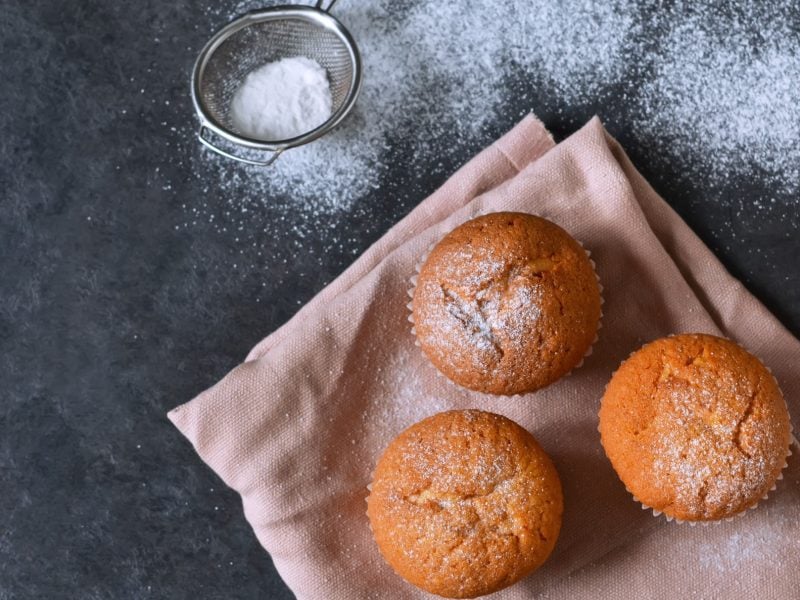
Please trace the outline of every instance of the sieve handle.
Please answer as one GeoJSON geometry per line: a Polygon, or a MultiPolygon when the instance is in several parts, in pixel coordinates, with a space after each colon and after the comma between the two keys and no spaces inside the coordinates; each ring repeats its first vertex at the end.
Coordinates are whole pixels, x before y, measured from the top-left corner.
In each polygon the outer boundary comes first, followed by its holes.
{"type": "Polygon", "coordinates": [[[199,141],[208,148],[220,155],[233,160],[244,163],[257,166],[270,166],[277,160],[285,148],[279,148],[273,152],[271,157],[264,161],[259,161],[235,155],[217,146],[203,135],[207,130],[206,126],[201,126],[198,135],[199,141]]]}
{"type": "Polygon", "coordinates": [[[325,2],[325,0],[317,0],[316,7],[316,9],[320,10],[327,13],[332,9],[337,0],[330,0],[329,3],[326,8],[322,8],[325,2]]]}

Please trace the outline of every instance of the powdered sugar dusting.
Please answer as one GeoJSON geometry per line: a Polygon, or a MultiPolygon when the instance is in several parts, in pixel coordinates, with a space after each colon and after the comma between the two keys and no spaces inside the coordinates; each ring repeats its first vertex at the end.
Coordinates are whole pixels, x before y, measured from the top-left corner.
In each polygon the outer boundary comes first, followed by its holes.
{"type": "Polygon", "coordinates": [[[401,431],[427,417],[448,409],[450,404],[436,395],[429,393],[421,374],[422,360],[418,349],[411,344],[409,339],[409,344],[401,344],[392,349],[393,354],[386,360],[374,375],[375,387],[368,396],[367,403],[362,413],[365,435],[378,437],[374,442],[370,442],[369,447],[383,449],[401,431]]]}
{"type": "MultiPolygon", "coordinates": [[[[201,150],[194,136],[194,123],[189,120],[180,132],[181,154],[189,157],[193,174],[204,182],[206,195],[186,203],[186,227],[207,223],[222,234],[234,230],[242,247],[265,228],[278,230],[282,219],[296,223],[324,220],[327,235],[347,214],[369,223],[375,202],[397,205],[395,217],[412,206],[467,158],[530,110],[543,115],[550,126],[572,129],[597,110],[613,133],[622,135],[644,158],[644,166],[688,182],[698,202],[736,203],[737,212],[790,213],[800,185],[800,87],[800,34],[791,25],[791,4],[772,0],[720,9],[718,3],[677,1],[663,6],[640,0],[546,2],[542,0],[498,2],[479,0],[466,5],[429,0],[373,1],[340,0],[332,11],[354,35],[364,60],[364,86],[354,111],[342,125],[316,142],[287,152],[268,170],[243,166],[201,150]],[[756,181],[770,188],[770,197],[751,197],[741,192],[742,181],[756,181]],[[268,224],[251,216],[267,213],[268,224]]],[[[263,7],[263,2],[230,0],[208,6],[212,26],[219,27],[246,10],[263,7]]],[[[333,240],[344,249],[360,248],[354,241],[333,240]]],[[[289,232],[300,246],[307,231],[289,232]]],[[[173,189],[175,181],[163,180],[164,189],[173,189]]]]}
{"type": "MultiPolygon", "coordinates": [[[[723,506],[727,515],[745,508],[749,499],[761,497],[769,486],[774,467],[773,458],[761,452],[767,438],[774,438],[773,433],[766,427],[751,427],[751,439],[748,444],[758,449],[752,455],[737,445],[737,432],[746,416],[736,415],[732,407],[719,406],[714,413],[713,426],[698,425],[697,397],[687,394],[685,389],[675,389],[669,395],[668,407],[662,405],[652,426],[661,433],[654,443],[653,479],[668,482],[678,505],[694,512],[697,517],[708,517],[723,506]],[[688,430],[693,434],[686,436],[688,430]]],[[[703,390],[709,406],[717,402],[711,390],[703,390]]]]}
{"type": "MultiPolygon", "coordinates": [[[[543,0],[498,2],[484,0],[466,5],[428,0],[409,2],[340,0],[333,11],[353,34],[361,52],[364,67],[363,88],[353,113],[343,125],[312,144],[287,151],[269,171],[236,165],[203,152],[194,168],[211,173],[224,187],[264,201],[277,194],[291,195],[299,207],[328,211],[347,210],[358,198],[381,186],[382,179],[391,167],[398,132],[405,132],[411,142],[410,162],[434,172],[464,153],[465,145],[473,150],[488,142],[487,127],[503,104],[505,81],[513,71],[537,79],[565,99],[599,93],[622,74],[621,60],[632,19],[623,2],[596,3],[585,0],[570,0],[557,6],[543,0]],[[247,189],[240,188],[232,172],[245,170],[257,175],[247,177],[247,189]]],[[[218,7],[214,12],[227,19],[265,3],[248,1],[237,3],[227,15],[218,7]]],[[[522,115],[533,107],[520,105],[517,113],[522,115]]]]}
{"type": "Polygon", "coordinates": [[[652,64],[653,76],[641,87],[640,112],[635,122],[637,135],[659,145],[672,160],[676,158],[689,169],[688,175],[694,176],[699,168],[718,182],[725,182],[730,176],[747,174],[777,180],[793,192],[800,183],[800,94],[796,83],[800,77],[800,55],[797,34],[780,15],[786,3],[753,3],[723,16],[716,5],[699,4],[696,10],[687,10],[683,3],[662,17],[671,23],[663,48],[652,64]]]}
{"type": "Polygon", "coordinates": [[[418,573],[429,573],[433,587],[422,586],[430,591],[448,596],[471,597],[482,595],[511,583],[544,560],[555,545],[562,505],[556,474],[548,460],[530,447],[513,424],[499,416],[477,411],[461,411],[437,416],[407,432],[389,447],[381,460],[369,500],[369,513],[376,539],[384,554],[396,570],[419,585],[418,573]],[[474,564],[479,564],[488,572],[506,574],[494,582],[474,564]]]}
{"type": "Polygon", "coordinates": [[[660,377],[652,390],[643,391],[654,404],[654,419],[632,435],[648,440],[648,453],[652,458],[652,486],[663,486],[661,493],[674,511],[687,514],[693,519],[713,519],[730,516],[750,507],[765,495],[774,482],[776,471],[784,466],[787,447],[783,454],[775,454],[782,444],[783,426],[772,405],[775,394],[781,394],[773,385],[772,377],[766,372],[752,376],[739,373],[740,363],[727,358],[727,353],[715,359],[713,368],[707,367],[707,358],[721,350],[705,344],[700,354],[691,356],[684,353],[673,359],[665,359],[660,377]]]}
{"type": "Polygon", "coordinates": [[[695,552],[700,565],[706,570],[727,575],[737,575],[752,565],[767,560],[771,566],[779,568],[786,552],[793,548],[797,541],[789,532],[797,529],[797,520],[773,510],[768,519],[762,519],[759,523],[759,527],[739,528],[720,544],[702,543],[695,552]]]}
{"type": "Polygon", "coordinates": [[[454,253],[446,263],[437,264],[438,275],[423,282],[420,291],[430,301],[421,315],[421,323],[435,340],[435,345],[428,344],[428,351],[436,353],[440,360],[457,369],[459,364],[467,363],[480,372],[488,373],[498,366],[508,350],[520,351],[531,341],[531,332],[536,330],[541,311],[541,304],[545,291],[542,283],[520,272],[520,265],[515,265],[489,247],[483,247],[477,252],[468,247],[454,253]]]}

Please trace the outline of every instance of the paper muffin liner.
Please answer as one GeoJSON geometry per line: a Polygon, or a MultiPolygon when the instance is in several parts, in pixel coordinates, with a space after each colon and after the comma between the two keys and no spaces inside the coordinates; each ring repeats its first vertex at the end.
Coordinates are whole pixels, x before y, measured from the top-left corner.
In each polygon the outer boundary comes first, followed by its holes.
{"type": "MultiPolygon", "coordinates": [[[[414,267],[414,273],[409,279],[409,287],[407,291],[410,300],[406,305],[408,312],[408,320],[411,324],[410,332],[414,338],[414,346],[421,347],[417,337],[413,312],[413,299],[421,269],[432,251],[443,238],[460,225],[479,217],[501,211],[479,210],[471,216],[461,221],[438,239],[430,244],[417,260],[414,267]]],[[[584,364],[585,360],[592,354],[594,346],[599,339],[599,332],[603,325],[603,306],[605,302],[603,295],[604,289],[598,274],[595,261],[591,257],[591,252],[586,249],[582,241],[575,238],[567,232],[584,250],[597,280],[600,297],[600,313],[597,324],[595,335],[586,352],[576,365],[558,379],[544,387],[548,387],[569,376],[584,364]]],[[[470,389],[463,386],[453,381],[433,365],[437,375],[449,384],[460,390],[464,390],[494,396],[502,396],[510,398],[519,398],[527,394],[536,392],[540,389],[508,395],[502,394],[493,394],[470,389]]],[[[532,213],[526,213],[551,221],[548,219],[532,213]]]]}
{"type": "Polygon", "coordinates": [[[365,504],[366,506],[364,514],[366,515],[367,519],[366,519],[370,534],[372,540],[378,550],[378,554],[383,558],[383,555],[377,543],[369,514],[369,499],[371,495],[372,491],[372,483],[374,480],[374,475],[377,464],[377,462],[371,473],[369,483],[365,486],[368,492],[365,498],[365,504]]]}
{"type": "MultiPolygon", "coordinates": [[[[770,368],[754,354],[751,353],[770,374],[779,390],[789,417],[789,441],[783,463],[779,472],[772,485],[763,496],[750,506],[730,516],[712,520],[684,520],[669,515],[644,503],[623,483],[626,490],[631,496],[633,500],[641,506],[642,510],[651,511],[654,517],[658,518],[662,516],[669,522],[674,522],[680,524],[687,524],[691,526],[700,525],[704,526],[717,525],[723,522],[730,522],[743,516],[758,507],[759,504],[767,500],[770,493],[776,490],[778,482],[784,478],[784,472],[788,465],[788,459],[792,454],[792,442],[800,447],[800,443],[794,435],[794,429],[786,400],[775,376],[770,368]]],[[[673,333],[651,341],[632,351],[620,364],[624,364],[633,354],[664,337],[669,338],[686,334],[685,333],[673,333]]],[[[610,376],[608,382],[616,375],[619,366],[610,376]]],[[[596,431],[601,434],[599,423],[596,431]]],[[[740,343],[734,342],[741,347],[744,348],[740,343]]]]}

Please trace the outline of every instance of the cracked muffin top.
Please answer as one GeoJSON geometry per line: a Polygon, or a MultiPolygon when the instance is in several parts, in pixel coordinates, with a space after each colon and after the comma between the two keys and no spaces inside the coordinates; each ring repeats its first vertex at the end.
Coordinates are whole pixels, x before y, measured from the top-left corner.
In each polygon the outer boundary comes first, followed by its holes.
{"type": "Polygon", "coordinates": [[[621,480],[638,501],[679,520],[704,521],[727,518],[756,505],[773,486],[786,462],[790,441],[789,415],[781,392],[773,376],[759,360],[731,341],[706,334],[682,334],[654,341],[631,355],[614,374],[605,391],[600,410],[600,434],[605,451],[621,480]]]}
{"type": "Polygon", "coordinates": [[[490,593],[511,585],[540,566],[553,551],[560,528],[563,505],[560,481],[552,462],[530,433],[512,421],[499,415],[475,410],[441,412],[406,429],[387,447],[376,467],[368,500],[368,514],[374,537],[384,558],[397,573],[411,583],[432,593],[451,598],[470,598],[490,593]]]}
{"type": "Polygon", "coordinates": [[[480,392],[509,395],[528,392],[544,387],[566,374],[581,362],[596,337],[601,311],[600,287],[585,250],[561,228],[545,219],[523,213],[501,212],[478,217],[461,225],[444,237],[433,249],[420,269],[412,302],[415,333],[423,352],[444,375],[457,384],[480,392]]]}

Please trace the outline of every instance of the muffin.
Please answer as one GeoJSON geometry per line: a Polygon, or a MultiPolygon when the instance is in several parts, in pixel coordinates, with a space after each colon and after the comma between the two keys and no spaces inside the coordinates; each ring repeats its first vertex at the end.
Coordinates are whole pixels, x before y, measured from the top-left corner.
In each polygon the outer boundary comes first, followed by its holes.
{"type": "Polygon", "coordinates": [[[600,288],[591,262],[581,245],[562,229],[548,220],[524,213],[500,212],[481,216],[461,225],[444,237],[432,250],[420,269],[411,305],[416,336],[422,350],[435,366],[454,383],[479,392],[508,395],[530,392],[548,385],[566,374],[581,362],[596,338],[601,312],[600,288]]]}
{"type": "Polygon", "coordinates": [[[368,501],[368,516],[375,540],[384,558],[397,573],[411,583],[431,593],[452,598],[470,598],[488,594],[511,585],[540,566],[552,552],[560,529],[563,504],[560,480],[552,462],[530,433],[506,417],[476,410],[462,410],[440,413],[415,424],[400,434],[387,448],[377,464],[368,501]]]}
{"type": "Polygon", "coordinates": [[[786,463],[790,441],[790,421],[785,401],[774,377],[761,362],[732,341],[706,334],[682,334],[654,341],[631,355],[614,374],[603,396],[599,418],[602,445],[615,470],[629,491],[643,504],[678,520],[693,521],[713,521],[732,516],[756,505],[774,485],[786,463]]]}

